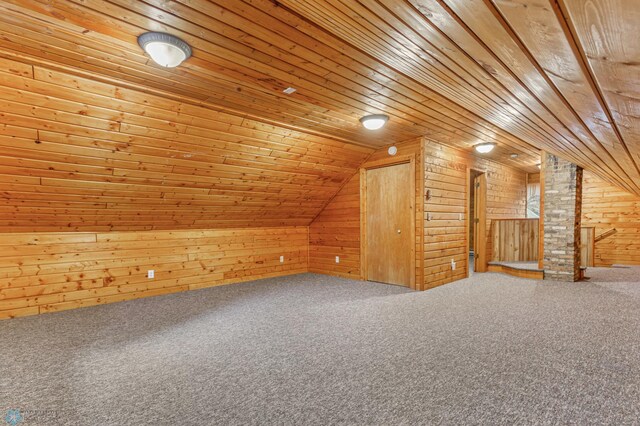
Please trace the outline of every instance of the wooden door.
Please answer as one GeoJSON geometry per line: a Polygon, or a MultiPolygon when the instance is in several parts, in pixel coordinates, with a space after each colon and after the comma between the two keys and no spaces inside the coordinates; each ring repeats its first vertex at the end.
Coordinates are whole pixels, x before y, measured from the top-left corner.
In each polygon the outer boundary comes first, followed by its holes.
{"type": "Polygon", "coordinates": [[[486,176],[484,173],[475,177],[473,186],[474,194],[474,245],[474,272],[487,272],[487,243],[486,220],[486,176]]]}
{"type": "Polygon", "coordinates": [[[366,256],[366,279],[374,281],[410,287],[414,273],[412,259],[415,241],[412,236],[415,228],[413,208],[415,197],[414,189],[415,185],[411,164],[406,163],[366,170],[365,226],[366,256]]]}

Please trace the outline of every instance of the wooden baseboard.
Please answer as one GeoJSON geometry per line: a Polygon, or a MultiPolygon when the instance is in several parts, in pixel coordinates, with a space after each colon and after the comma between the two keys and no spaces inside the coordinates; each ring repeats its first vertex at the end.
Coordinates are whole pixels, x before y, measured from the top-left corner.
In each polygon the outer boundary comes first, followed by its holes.
{"type": "Polygon", "coordinates": [[[494,272],[503,273],[517,277],[524,278],[540,280],[544,279],[544,272],[535,270],[528,270],[515,268],[504,265],[491,265],[491,263],[488,267],[488,272],[494,272]]]}

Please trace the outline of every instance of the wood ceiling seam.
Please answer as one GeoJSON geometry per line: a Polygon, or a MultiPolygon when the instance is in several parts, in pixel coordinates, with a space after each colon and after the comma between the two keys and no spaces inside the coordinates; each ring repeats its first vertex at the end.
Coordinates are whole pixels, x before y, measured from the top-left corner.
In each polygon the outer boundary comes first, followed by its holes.
{"type": "MultiPolygon", "coordinates": [[[[468,76],[500,99],[505,103],[509,102],[500,94],[485,84],[479,79],[471,74],[467,69],[454,58],[446,55],[443,56],[469,75],[468,76]]],[[[433,48],[434,51],[441,51],[438,47],[434,45],[432,41],[426,38],[411,25],[393,11],[391,11],[386,4],[381,6],[386,9],[388,13],[394,16],[394,18],[401,22],[409,29],[413,30],[415,36],[419,37],[433,48]]],[[[529,108],[515,96],[493,76],[487,71],[481,68],[481,71],[502,89],[506,95],[517,102],[517,104],[527,109],[532,113],[537,116],[535,112],[529,108]]],[[[427,18],[423,21],[428,24],[432,29],[438,33],[454,46],[475,66],[477,63],[446,34],[433,25],[427,18]]],[[[453,72],[458,74],[440,60],[434,56],[434,59],[453,72]]],[[[413,4],[409,3],[409,7],[419,15],[420,13],[413,4]]],[[[477,89],[481,94],[489,99],[483,90],[477,89]]],[[[462,75],[459,75],[460,78],[468,82],[462,75]]],[[[510,110],[508,114],[513,114],[510,110]]]]}
{"type": "MultiPolygon", "coordinates": [[[[456,13],[453,9],[446,4],[445,0],[434,0],[437,2],[455,19],[457,23],[467,31],[476,41],[482,45],[486,52],[502,65],[522,87],[530,93],[530,95],[537,99],[539,104],[551,114],[555,116],[551,110],[542,102],[538,98],[521,79],[514,74],[511,70],[484,42],[456,13]]],[[[583,154],[580,150],[578,146],[574,146],[572,142],[570,145],[579,152],[578,158],[581,158],[583,154]]],[[[601,167],[597,166],[605,175],[610,175],[601,167]]],[[[585,164],[584,160],[578,161],[574,160],[577,163],[585,164]]],[[[554,153],[555,149],[552,148],[547,150],[554,153]]],[[[534,60],[533,64],[538,67],[537,63],[534,60]]],[[[481,0],[485,3],[491,0],[481,0]]],[[[596,153],[592,151],[591,152],[598,158],[596,153]]],[[[580,138],[576,138],[577,141],[581,141],[580,138]]],[[[591,163],[591,161],[587,161],[586,163],[591,163]]],[[[615,174],[613,170],[609,171],[615,174]]],[[[544,76],[546,79],[546,74],[544,76]]]]}
{"type": "MultiPolygon", "coordinates": [[[[518,45],[548,84],[554,91],[557,97],[561,99],[566,108],[570,111],[583,128],[598,144],[608,157],[612,161],[617,165],[620,171],[627,176],[630,181],[637,182],[627,172],[613,155],[593,133],[573,107],[549,77],[543,68],[538,62],[511,26],[500,10],[496,6],[493,0],[483,0],[498,19],[501,24],[505,27],[512,38],[518,45]]],[[[608,113],[608,117],[615,129],[620,142],[623,146],[628,156],[632,157],[616,126],[606,105],[602,105],[608,113]]],[[[640,177],[640,169],[634,160],[633,164],[640,177]]],[[[578,40],[574,39],[572,41],[576,46],[579,51],[581,51],[580,46],[576,44],[578,40]]],[[[567,17],[560,15],[569,26],[570,24],[567,17]]],[[[638,191],[640,191],[640,180],[636,186],[638,191]]],[[[551,3],[563,0],[550,0],[551,3]]],[[[590,74],[587,74],[590,79],[594,77],[590,74]]],[[[581,140],[577,135],[573,135],[578,139],[581,140]]],[[[596,93],[600,96],[599,89],[596,93]]],[[[591,151],[596,155],[598,155],[595,151],[591,151]]],[[[568,35],[574,36],[570,32],[568,35]]],[[[581,62],[584,59],[580,57],[581,62]]],[[[590,149],[589,145],[585,145],[590,149]]]]}
{"type": "MultiPolygon", "coordinates": [[[[437,57],[436,59],[435,57],[434,60],[438,61],[437,57]]],[[[355,12],[354,11],[354,13],[355,13],[355,12]]],[[[484,94],[483,95],[484,97],[484,94]]]]}
{"type": "MultiPolygon", "coordinates": [[[[306,22],[310,25],[313,25],[317,27],[317,25],[312,22],[306,22]]],[[[344,43],[348,43],[348,42],[344,40],[340,40],[344,43]]],[[[371,56],[367,54],[366,53],[366,52],[360,52],[366,55],[371,56]]],[[[296,13],[294,10],[292,13],[296,13]]],[[[353,48],[355,49],[356,48],[352,46],[352,48],[353,48]]],[[[484,120],[481,121],[485,122],[484,120]]]]}
{"type": "Polygon", "coordinates": [[[327,71],[329,71],[328,69],[327,71]]]}
{"type": "Polygon", "coordinates": [[[640,168],[638,163],[634,158],[620,130],[617,122],[614,118],[608,103],[605,98],[595,76],[594,72],[587,59],[586,54],[578,36],[575,26],[571,20],[566,4],[563,0],[549,0],[561,26],[567,37],[572,48],[576,50],[576,57],[599,103],[604,111],[627,155],[631,160],[637,171],[640,175],[640,168]]]}
{"type": "MultiPolygon", "coordinates": [[[[468,113],[471,114],[481,121],[481,122],[485,123],[486,121],[485,119],[478,116],[474,113],[469,110],[464,110],[468,113]]],[[[360,52],[368,56],[370,56],[369,54],[365,52],[360,52]]],[[[311,21],[310,25],[313,25],[318,26],[312,22],[311,21]]],[[[517,140],[521,140],[512,135],[511,136],[511,137],[516,138],[517,140]]],[[[492,126],[493,126],[493,124],[489,124],[492,126]]],[[[459,105],[456,106],[460,107],[459,105]]],[[[293,13],[295,13],[294,11],[293,13]]]]}

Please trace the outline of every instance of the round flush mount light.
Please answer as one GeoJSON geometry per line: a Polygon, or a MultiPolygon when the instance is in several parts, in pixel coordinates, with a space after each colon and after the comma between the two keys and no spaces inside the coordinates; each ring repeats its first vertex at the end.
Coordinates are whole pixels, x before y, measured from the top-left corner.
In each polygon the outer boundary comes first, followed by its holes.
{"type": "Polygon", "coordinates": [[[369,130],[377,130],[381,128],[385,125],[389,118],[387,115],[379,114],[369,115],[361,118],[360,121],[365,128],[369,130]]]}
{"type": "Polygon", "coordinates": [[[474,146],[475,150],[479,153],[485,154],[491,152],[497,144],[491,142],[487,142],[485,143],[481,143],[474,146]]]}
{"type": "Polygon", "coordinates": [[[398,150],[396,146],[394,145],[393,145],[388,148],[388,154],[391,156],[395,156],[397,154],[398,150]]]}
{"type": "Polygon", "coordinates": [[[138,36],[138,43],[142,48],[158,65],[169,68],[177,67],[185,60],[191,56],[192,52],[190,46],[182,40],[170,34],[158,32],[148,32],[138,36]]]}

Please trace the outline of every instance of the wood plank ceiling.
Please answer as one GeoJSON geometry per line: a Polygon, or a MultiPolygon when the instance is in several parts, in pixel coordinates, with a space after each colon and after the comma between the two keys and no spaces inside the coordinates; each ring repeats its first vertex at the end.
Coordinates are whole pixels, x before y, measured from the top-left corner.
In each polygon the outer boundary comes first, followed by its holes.
{"type": "MultiPolygon", "coordinates": [[[[108,0],[4,0],[0,5],[0,57],[35,66],[34,72],[50,83],[74,88],[62,77],[69,74],[88,79],[82,86],[91,87],[89,80],[140,91],[184,105],[208,107],[214,116],[243,117],[253,123],[267,123],[308,144],[328,143],[336,161],[337,187],[369,152],[350,144],[373,148],[425,135],[433,139],[468,150],[479,141],[495,141],[499,146],[489,157],[534,173],[542,149],[574,162],[629,191],[640,195],[640,126],[639,122],[640,40],[635,33],[640,19],[640,3],[635,0],[254,0],[108,0]],[[195,54],[177,69],[164,69],[155,65],[138,47],[136,37],[146,31],[163,31],[179,36],[191,45],[195,54]],[[386,113],[392,118],[386,128],[376,133],[363,130],[357,119],[369,113],[386,113]],[[290,96],[281,92],[290,85],[298,90],[290,96]],[[43,69],[57,74],[49,78],[43,69]]],[[[327,199],[321,195],[296,224],[308,222],[327,199]]],[[[168,117],[166,126],[152,137],[167,139],[172,126],[175,133],[185,132],[168,117]]],[[[28,101],[5,95],[3,99],[23,104],[28,101]]],[[[323,156],[322,148],[315,148],[311,156],[323,156]]],[[[128,120],[116,117],[112,120],[121,125],[128,120]]],[[[146,126],[150,124],[140,119],[135,125],[146,126]]],[[[316,157],[309,163],[324,164],[316,157]]],[[[0,114],[6,125],[9,116],[0,114]]]]}

